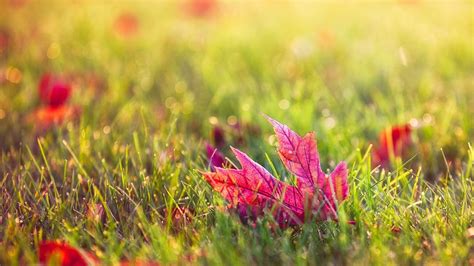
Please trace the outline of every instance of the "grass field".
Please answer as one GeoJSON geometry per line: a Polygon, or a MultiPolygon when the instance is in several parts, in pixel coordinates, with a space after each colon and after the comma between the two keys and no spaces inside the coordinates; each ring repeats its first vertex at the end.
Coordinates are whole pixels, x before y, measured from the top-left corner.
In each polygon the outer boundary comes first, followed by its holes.
{"type": "Polygon", "coordinates": [[[474,5],[472,1],[381,1],[315,2],[305,1],[219,2],[210,13],[194,14],[187,9],[185,2],[123,1],[100,3],[92,1],[5,1],[0,1],[0,265],[35,264],[38,260],[38,245],[43,240],[60,239],[94,254],[105,264],[116,264],[125,258],[157,261],[162,264],[255,265],[369,265],[439,265],[466,265],[474,263],[473,148],[474,128],[474,5]],[[316,132],[323,171],[332,170],[338,161],[345,160],[349,166],[349,197],[339,208],[339,221],[311,221],[300,227],[284,229],[269,227],[267,215],[252,226],[243,224],[237,215],[225,210],[226,203],[202,177],[201,172],[209,169],[204,143],[213,141],[213,128],[224,128],[226,144],[222,151],[235,162],[228,146],[237,146],[280,178],[291,179],[277,156],[272,129],[262,114],[266,114],[286,124],[299,133],[316,132]],[[80,109],[80,115],[60,125],[44,127],[32,115],[41,104],[38,94],[38,83],[44,72],[61,73],[72,79],[72,97],[67,104],[80,109]],[[407,156],[393,159],[389,168],[372,167],[371,150],[383,128],[409,122],[414,128],[413,143],[407,156]]]}

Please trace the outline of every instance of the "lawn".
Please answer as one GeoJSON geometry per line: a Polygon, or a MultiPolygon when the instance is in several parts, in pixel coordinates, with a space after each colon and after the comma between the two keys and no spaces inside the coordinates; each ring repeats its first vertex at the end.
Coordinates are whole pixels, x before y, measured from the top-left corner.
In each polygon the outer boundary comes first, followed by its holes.
{"type": "Polygon", "coordinates": [[[163,265],[201,264],[210,265],[464,265],[474,264],[474,147],[474,3],[470,1],[387,0],[373,1],[166,1],[59,1],[5,0],[0,2],[0,265],[31,265],[39,262],[39,247],[46,241],[62,241],[106,264],[158,262],[163,265]],[[277,152],[278,143],[266,115],[276,119],[301,135],[314,130],[323,172],[330,173],[340,160],[347,162],[349,191],[346,199],[337,204],[337,219],[310,219],[296,226],[279,227],[268,210],[253,221],[242,221],[226,200],[205,180],[202,173],[214,170],[206,153],[206,145],[215,146],[239,168],[231,146],[243,151],[279,179],[294,185],[299,181],[287,171],[277,152]],[[386,128],[409,125],[409,143],[404,143],[403,152],[391,152],[383,165],[375,164],[374,151],[381,146],[379,136],[386,128]],[[41,82],[47,75],[59,77],[70,95],[43,95],[41,82]]]}

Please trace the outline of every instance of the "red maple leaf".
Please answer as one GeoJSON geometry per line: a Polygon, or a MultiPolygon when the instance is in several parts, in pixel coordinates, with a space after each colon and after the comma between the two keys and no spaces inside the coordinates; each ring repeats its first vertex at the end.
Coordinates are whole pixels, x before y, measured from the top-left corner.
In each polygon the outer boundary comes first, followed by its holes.
{"type": "Polygon", "coordinates": [[[321,169],[314,133],[309,133],[302,137],[284,125],[268,117],[268,119],[274,128],[279,145],[278,152],[283,163],[288,170],[296,176],[297,182],[295,186],[289,184],[275,178],[263,167],[254,161],[244,153],[234,148],[232,150],[241,165],[242,169],[226,169],[219,167],[215,167],[215,172],[204,172],[204,179],[229,202],[231,206],[237,210],[242,219],[247,219],[257,217],[266,212],[270,212],[281,227],[299,225],[305,221],[314,217],[321,219],[337,219],[337,204],[347,198],[348,191],[347,177],[348,173],[346,164],[342,161],[328,177],[321,169]]]}
{"type": "MultiPolygon", "coordinates": [[[[73,266],[90,266],[101,265],[99,260],[96,256],[91,253],[78,248],[75,248],[62,241],[43,241],[39,246],[39,262],[43,265],[73,266]]],[[[160,265],[157,261],[137,260],[127,260],[125,259],[120,261],[119,266],[158,266],[160,265]]]]}
{"type": "Polygon", "coordinates": [[[386,128],[380,133],[378,146],[374,149],[373,154],[373,165],[376,166],[380,165],[383,167],[387,166],[390,162],[390,159],[394,157],[400,157],[412,142],[411,135],[412,129],[409,124],[405,124],[401,125],[398,125],[386,128]]]}
{"type": "Polygon", "coordinates": [[[38,84],[38,91],[40,100],[43,104],[26,117],[27,122],[35,125],[39,130],[48,129],[53,126],[62,124],[65,122],[74,120],[79,117],[81,110],[76,106],[71,106],[67,104],[67,102],[71,94],[71,90],[70,79],[62,75],[58,75],[49,73],[42,74],[42,76],[38,84]]]}
{"type": "Polygon", "coordinates": [[[77,266],[98,265],[98,259],[92,254],[73,247],[63,242],[59,241],[43,241],[39,246],[39,259],[40,263],[47,265],[54,262],[54,265],[67,266],[77,266]]]}
{"type": "Polygon", "coordinates": [[[51,126],[60,125],[65,122],[74,120],[79,117],[81,111],[78,107],[74,106],[64,105],[58,106],[44,106],[40,107],[33,112],[27,117],[27,121],[36,125],[40,129],[47,129],[53,127],[51,126]]]}
{"type": "Polygon", "coordinates": [[[124,12],[117,17],[114,23],[114,28],[116,32],[120,36],[126,38],[130,37],[134,35],[138,32],[139,26],[139,21],[137,16],[132,13],[128,12],[124,12]]]}
{"type": "Polygon", "coordinates": [[[66,103],[71,93],[71,86],[68,81],[66,81],[63,77],[49,73],[45,73],[41,78],[38,87],[39,95],[42,102],[49,106],[54,107],[60,106],[66,103]]]}

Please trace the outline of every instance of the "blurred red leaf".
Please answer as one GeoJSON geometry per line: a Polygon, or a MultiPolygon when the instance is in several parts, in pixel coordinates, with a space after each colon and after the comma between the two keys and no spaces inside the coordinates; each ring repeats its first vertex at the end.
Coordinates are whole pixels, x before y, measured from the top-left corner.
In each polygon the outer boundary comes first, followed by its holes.
{"type": "MultiPolygon", "coordinates": [[[[60,241],[43,241],[39,246],[39,263],[46,265],[71,266],[91,266],[100,265],[100,261],[96,256],[89,252],[84,251],[81,249],[73,247],[64,242],[60,241]]],[[[160,264],[154,261],[136,260],[122,260],[118,265],[125,266],[159,266],[160,264]]]]}
{"type": "Polygon", "coordinates": [[[67,121],[71,121],[75,119],[79,116],[80,112],[79,108],[75,106],[62,105],[55,107],[49,106],[41,107],[36,110],[30,115],[28,119],[30,123],[34,123],[38,128],[43,129],[47,129],[53,126],[62,124],[67,121]]]}
{"type": "Polygon", "coordinates": [[[187,0],[185,3],[185,9],[189,15],[196,17],[207,17],[211,15],[217,10],[218,4],[217,0],[187,0]]]}
{"type": "Polygon", "coordinates": [[[379,137],[379,142],[378,146],[374,148],[373,155],[373,165],[375,166],[380,165],[385,168],[390,162],[390,159],[394,157],[400,157],[412,142],[411,136],[412,128],[408,123],[403,125],[398,125],[384,129],[381,133],[379,137]]]}
{"type": "Polygon", "coordinates": [[[39,259],[40,263],[47,265],[54,262],[58,264],[53,265],[68,266],[77,266],[98,265],[100,260],[92,254],[73,247],[63,242],[59,241],[43,241],[39,246],[39,259]]]}
{"type": "Polygon", "coordinates": [[[54,75],[50,73],[45,73],[41,78],[38,87],[40,99],[41,99],[43,103],[52,107],[56,107],[65,104],[69,97],[71,93],[71,85],[63,78],[57,75],[54,75]]]}
{"type": "Polygon", "coordinates": [[[348,195],[347,174],[347,168],[344,162],[340,163],[333,172],[328,176],[322,172],[319,162],[319,156],[314,138],[314,133],[309,133],[305,136],[301,137],[286,126],[268,117],[274,128],[279,144],[278,152],[286,168],[297,177],[297,184],[294,186],[276,179],[266,169],[255,162],[244,153],[234,148],[231,149],[240,163],[242,169],[226,169],[219,167],[215,167],[215,172],[204,173],[205,180],[228,201],[244,220],[259,216],[266,210],[270,210],[275,219],[281,227],[302,224],[306,219],[316,216],[321,219],[337,219],[337,203],[343,201],[348,195]]]}
{"type": "Polygon", "coordinates": [[[128,12],[124,12],[117,17],[114,24],[114,28],[117,33],[122,37],[130,37],[134,35],[138,32],[139,25],[139,21],[136,15],[133,14],[128,12]]]}

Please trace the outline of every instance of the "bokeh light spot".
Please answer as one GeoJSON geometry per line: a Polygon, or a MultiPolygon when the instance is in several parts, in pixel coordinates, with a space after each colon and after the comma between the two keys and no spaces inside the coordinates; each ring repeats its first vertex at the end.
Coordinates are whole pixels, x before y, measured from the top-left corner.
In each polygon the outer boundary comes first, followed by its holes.
{"type": "Polygon", "coordinates": [[[111,132],[111,127],[107,125],[103,127],[103,133],[107,135],[111,132]]]}
{"type": "Polygon", "coordinates": [[[209,123],[212,125],[217,125],[219,122],[218,118],[214,116],[210,116],[212,117],[209,117],[209,123]]]}
{"type": "Polygon", "coordinates": [[[236,116],[232,115],[227,118],[227,123],[232,126],[235,126],[238,122],[238,120],[236,116]]]}
{"type": "Polygon", "coordinates": [[[22,75],[21,71],[17,68],[13,67],[8,67],[6,70],[5,75],[7,80],[12,83],[16,84],[20,83],[21,79],[22,79],[22,75]]]}

